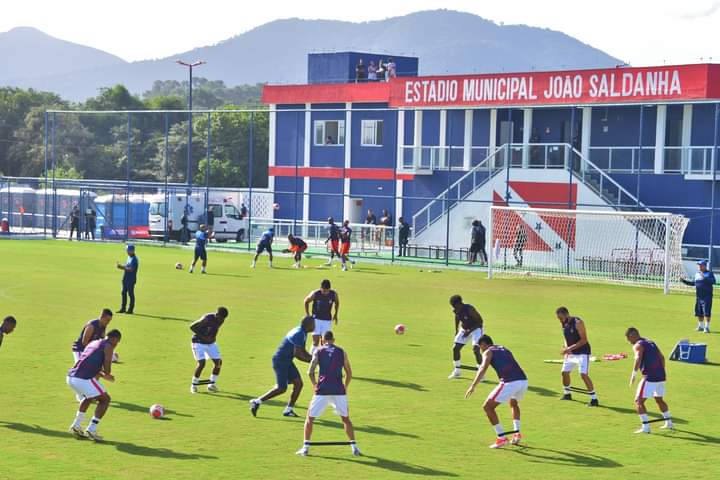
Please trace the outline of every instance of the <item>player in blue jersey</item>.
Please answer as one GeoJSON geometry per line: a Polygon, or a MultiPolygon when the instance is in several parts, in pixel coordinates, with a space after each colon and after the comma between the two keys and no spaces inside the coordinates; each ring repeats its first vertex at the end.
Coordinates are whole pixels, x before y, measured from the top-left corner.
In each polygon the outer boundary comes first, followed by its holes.
{"type": "Polygon", "coordinates": [[[0,324],[0,346],[2,346],[3,339],[4,335],[12,333],[16,327],[17,321],[13,316],[6,316],[3,320],[2,324],[0,324]]]}
{"type": "Polygon", "coordinates": [[[480,350],[478,342],[483,334],[483,320],[478,311],[471,304],[464,304],[461,295],[454,295],[449,299],[455,316],[455,334],[453,350],[453,362],[454,366],[453,370],[449,376],[448,379],[460,378],[461,356],[461,350],[470,340],[476,358],[478,369],[482,362],[482,354],[480,350]]]}
{"type": "Polygon", "coordinates": [[[563,331],[565,346],[562,351],[564,358],[561,370],[563,389],[563,396],[559,399],[564,400],[572,400],[570,385],[571,384],[570,373],[574,370],[576,366],[591,398],[588,406],[594,407],[599,406],[599,402],[594,387],[593,383],[588,374],[591,350],[590,344],[588,340],[585,324],[579,317],[570,316],[568,309],[565,307],[560,307],[556,309],[556,317],[560,321],[563,331]]]}
{"type": "Polygon", "coordinates": [[[90,342],[83,352],[80,358],[68,372],[66,381],[72,390],[83,399],[78,408],[75,419],[70,428],[71,432],[79,438],[89,438],[95,441],[102,441],[102,437],[98,436],[97,429],[98,425],[108,408],[111,398],[98,379],[102,378],[114,383],[114,377],[111,373],[112,359],[114,349],[121,340],[121,333],[117,330],[111,330],[105,338],[90,342]],[[82,424],[87,410],[93,401],[97,401],[98,405],[87,428],[83,433],[82,424]]]}
{"type": "Polygon", "coordinates": [[[269,256],[269,267],[272,268],[273,255],[272,250],[272,245],[274,237],[274,227],[270,227],[265,231],[262,234],[258,242],[255,255],[251,265],[251,269],[256,267],[256,262],[260,255],[263,251],[267,251],[269,256]]]}
{"type": "Polygon", "coordinates": [[[641,371],[642,379],[638,387],[635,399],[636,409],[643,426],[634,433],[650,433],[649,421],[644,401],[651,396],[655,399],[665,421],[661,429],[674,429],[668,406],[664,399],[666,375],[665,366],[665,358],[655,343],[640,336],[639,331],[633,327],[629,327],[625,334],[626,338],[633,347],[635,357],[635,361],[630,380],[630,387],[635,382],[637,370],[641,371]]]}
{"type": "Polygon", "coordinates": [[[341,348],[335,345],[333,331],[327,331],[324,335],[324,345],[313,356],[308,372],[312,384],[314,388],[314,394],[308,408],[304,429],[304,440],[303,447],[295,453],[304,457],[308,455],[315,417],[319,417],[328,406],[332,406],[336,412],[341,418],[352,449],[352,454],[357,456],[361,454],[356,444],[353,426],[349,416],[347,393],[348,386],[352,378],[352,372],[347,353],[341,348]],[[316,371],[319,367],[319,376],[316,381],[316,371]]]}
{"type": "Polygon", "coordinates": [[[709,327],[711,318],[711,314],[713,295],[713,286],[716,282],[713,272],[708,269],[708,260],[697,261],[698,271],[692,281],[681,278],[681,281],[685,284],[691,286],[695,286],[696,291],[695,314],[698,322],[697,331],[704,331],[706,334],[710,332],[709,327]]]}
{"type": "Polygon", "coordinates": [[[211,359],[214,364],[214,366],[207,389],[211,392],[219,391],[216,384],[222,365],[222,361],[219,349],[216,343],[216,338],[220,328],[229,315],[228,309],[220,306],[215,313],[207,313],[200,319],[191,324],[190,328],[193,333],[191,342],[193,355],[197,363],[191,383],[191,393],[196,393],[198,385],[200,381],[200,376],[205,366],[207,358],[211,359]]]}
{"type": "Polygon", "coordinates": [[[72,350],[74,361],[77,362],[86,346],[93,341],[104,338],[106,329],[111,320],[112,320],[113,314],[111,310],[105,307],[102,311],[100,316],[96,319],[87,322],[83,327],[79,336],[72,346],[72,350]]]}
{"type": "Polygon", "coordinates": [[[339,296],[336,291],[331,289],[331,282],[327,278],[321,281],[320,289],[311,291],[304,301],[305,316],[312,316],[315,320],[315,328],[312,334],[312,338],[313,346],[311,350],[312,355],[315,351],[322,342],[322,338],[325,332],[331,330],[333,321],[338,325],[339,300],[339,296]]]}
{"type": "Polygon", "coordinates": [[[484,334],[479,340],[479,346],[483,353],[483,362],[475,378],[465,394],[465,398],[469,398],[489,367],[493,368],[497,374],[500,382],[488,396],[484,404],[484,410],[497,435],[495,443],[490,445],[490,448],[499,448],[509,443],[518,444],[522,438],[520,431],[520,413],[519,402],[524,396],[528,388],[528,383],[526,375],[509,350],[502,346],[494,345],[492,339],[484,334]],[[513,435],[511,441],[506,438],[506,433],[500,423],[496,410],[497,406],[508,401],[512,412],[513,424],[513,435]]]}
{"type": "Polygon", "coordinates": [[[125,264],[116,263],[116,267],[124,272],[122,282],[122,302],[120,310],[116,313],[122,313],[133,314],[135,305],[135,297],[134,290],[137,279],[137,274],[139,265],[139,261],[135,253],[135,246],[131,244],[126,245],[127,258],[125,264]],[[130,300],[128,308],[126,309],[128,296],[130,300]]]}
{"type": "Polygon", "coordinates": [[[258,398],[250,400],[251,415],[255,416],[262,403],[286,392],[288,384],[292,382],[293,388],[290,400],[282,414],[287,417],[298,417],[293,408],[303,388],[303,383],[299,372],[293,362],[294,358],[309,363],[312,357],[305,347],[308,333],[313,331],[315,327],[315,319],[311,316],[305,316],[298,327],[294,328],[288,332],[281,342],[271,361],[276,378],[276,385],[264,395],[258,398]]]}
{"type": "Polygon", "coordinates": [[[342,257],[339,251],[340,229],[334,222],[333,217],[329,217],[327,221],[328,225],[327,228],[328,236],[325,242],[328,246],[330,251],[330,257],[326,265],[331,265],[333,260],[335,256],[342,259],[342,257]]]}
{"type": "Polygon", "coordinates": [[[207,253],[206,246],[209,240],[210,236],[207,231],[207,225],[201,224],[198,231],[195,234],[195,240],[194,259],[189,269],[189,273],[193,273],[195,266],[199,258],[202,261],[201,266],[201,273],[206,275],[207,257],[207,253]]]}

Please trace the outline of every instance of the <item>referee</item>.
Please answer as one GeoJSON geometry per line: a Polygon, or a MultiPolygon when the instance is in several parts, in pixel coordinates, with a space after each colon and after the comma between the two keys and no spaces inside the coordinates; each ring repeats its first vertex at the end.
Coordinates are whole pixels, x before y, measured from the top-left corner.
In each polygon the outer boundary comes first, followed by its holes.
{"type": "Polygon", "coordinates": [[[711,318],[711,314],[713,295],[713,286],[716,282],[713,272],[708,269],[708,260],[697,261],[698,271],[692,280],[681,278],[681,282],[689,286],[695,286],[696,292],[695,315],[698,321],[697,330],[706,333],[710,333],[709,328],[711,318]]]}

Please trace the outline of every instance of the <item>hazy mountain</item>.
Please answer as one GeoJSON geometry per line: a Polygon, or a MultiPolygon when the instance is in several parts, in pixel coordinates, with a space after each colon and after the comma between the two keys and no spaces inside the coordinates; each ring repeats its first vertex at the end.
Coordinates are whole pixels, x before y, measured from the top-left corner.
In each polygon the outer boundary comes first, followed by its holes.
{"type": "MultiPolygon", "coordinates": [[[[123,83],[132,91],[138,93],[148,90],[156,79],[185,80],[187,71],[173,63],[178,58],[189,60],[201,59],[209,62],[196,70],[198,75],[209,79],[222,80],[228,85],[263,83],[306,82],[307,56],[309,52],[354,50],[419,56],[421,74],[521,71],[615,66],[620,60],[560,32],[521,25],[500,25],[472,14],[443,10],[425,11],[378,21],[358,23],[335,21],[290,19],[273,21],[214,45],[179,53],[168,58],[127,63],[111,55],[44,36],[45,41],[79,49],[62,53],[59,47],[42,44],[38,39],[38,32],[25,41],[20,38],[11,40],[25,61],[9,66],[0,78],[0,82],[52,91],[74,100],[82,100],[97,93],[98,88],[123,83]],[[35,63],[45,51],[55,51],[53,68],[35,63]],[[71,59],[75,71],[61,70],[71,59]]],[[[4,36],[13,34],[18,29],[0,35],[0,52],[6,52],[11,48],[4,36]]]]}

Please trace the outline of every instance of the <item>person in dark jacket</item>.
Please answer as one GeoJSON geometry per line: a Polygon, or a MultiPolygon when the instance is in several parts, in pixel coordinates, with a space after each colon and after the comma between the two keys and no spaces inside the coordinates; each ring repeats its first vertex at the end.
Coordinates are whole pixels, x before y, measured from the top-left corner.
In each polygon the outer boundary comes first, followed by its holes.
{"type": "Polygon", "coordinates": [[[406,222],[402,216],[398,218],[399,225],[398,238],[399,248],[398,257],[407,256],[407,246],[409,242],[410,230],[410,225],[406,222]]]}
{"type": "Polygon", "coordinates": [[[479,253],[481,257],[481,262],[483,265],[487,263],[487,254],[485,246],[486,244],[486,230],[481,221],[477,220],[472,221],[471,242],[469,252],[470,255],[467,263],[472,264],[476,262],[478,254],[479,253]]]}
{"type": "Polygon", "coordinates": [[[698,321],[697,331],[703,331],[709,334],[713,294],[713,286],[716,282],[713,272],[708,269],[708,260],[702,260],[697,263],[698,267],[698,271],[692,280],[681,278],[681,282],[689,286],[695,286],[696,291],[695,314],[698,321]]]}
{"type": "Polygon", "coordinates": [[[73,206],[69,216],[70,225],[70,229],[69,240],[72,241],[73,233],[76,233],[77,239],[79,242],[81,238],[80,229],[80,210],[77,204],[73,206]]]}

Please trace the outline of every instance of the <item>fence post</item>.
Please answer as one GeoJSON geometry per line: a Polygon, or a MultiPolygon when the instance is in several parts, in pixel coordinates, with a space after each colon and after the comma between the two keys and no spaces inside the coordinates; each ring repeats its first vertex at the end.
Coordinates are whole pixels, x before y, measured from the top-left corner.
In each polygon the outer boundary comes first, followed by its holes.
{"type": "MultiPolygon", "coordinates": [[[[52,119],[52,133],[51,150],[52,172],[53,205],[52,212],[53,217],[52,218],[53,238],[57,238],[57,193],[55,181],[56,177],[56,157],[55,146],[56,124],[56,112],[53,112],[52,119]]],[[[47,193],[47,186],[46,191],[47,193]]]]}
{"type": "MultiPolygon", "coordinates": [[[[249,154],[248,158],[249,170],[248,180],[249,194],[248,216],[247,229],[247,240],[248,250],[251,250],[251,224],[253,213],[253,184],[254,150],[254,112],[250,112],[249,141],[249,154]]],[[[272,192],[273,196],[274,192],[272,192]]]]}
{"type": "Polygon", "coordinates": [[[664,294],[668,295],[670,286],[670,273],[671,267],[670,242],[671,216],[667,215],[665,219],[665,237],[664,268],[664,294]]]}
{"type": "Polygon", "coordinates": [[[713,259],[714,229],[715,203],[715,196],[717,173],[716,163],[718,142],[718,128],[720,121],[720,103],[716,103],[715,106],[713,140],[713,151],[711,157],[712,176],[711,205],[710,227],[709,248],[709,254],[708,258],[711,268],[714,264],[713,259]]]}
{"type": "Polygon", "coordinates": [[[47,205],[48,195],[47,197],[48,181],[48,113],[46,110],[44,113],[44,140],[43,138],[44,146],[44,176],[45,180],[44,185],[44,197],[43,220],[43,237],[46,238],[47,234],[47,216],[48,210],[47,205]]]}
{"type": "MultiPolygon", "coordinates": [[[[211,114],[209,111],[207,114],[207,134],[206,167],[206,186],[205,211],[206,219],[207,223],[209,219],[209,199],[210,189],[209,185],[210,175],[211,141],[211,114]]],[[[214,231],[214,225],[207,225],[208,230],[214,231]]]]}
{"type": "Polygon", "coordinates": [[[163,245],[166,245],[169,239],[168,223],[169,209],[168,175],[169,174],[168,161],[168,134],[169,126],[168,113],[165,111],[164,120],[164,166],[165,174],[164,191],[165,209],[164,222],[163,245]]]}
{"type": "Polygon", "coordinates": [[[129,216],[130,208],[129,210],[130,200],[130,180],[131,158],[131,142],[132,144],[131,118],[132,114],[128,112],[127,123],[127,151],[126,155],[127,159],[126,164],[126,185],[125,208],[125,241],[127,242],[129,238],[129,216]]]}

